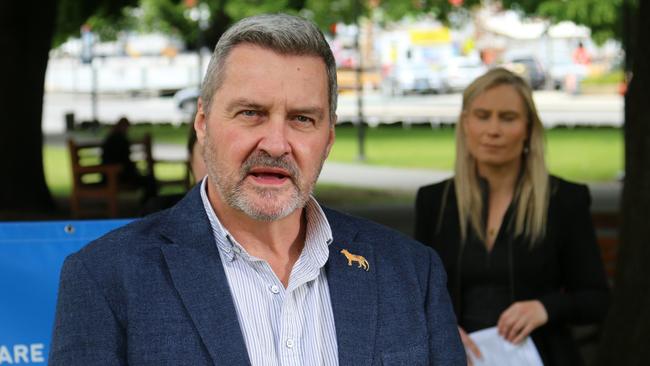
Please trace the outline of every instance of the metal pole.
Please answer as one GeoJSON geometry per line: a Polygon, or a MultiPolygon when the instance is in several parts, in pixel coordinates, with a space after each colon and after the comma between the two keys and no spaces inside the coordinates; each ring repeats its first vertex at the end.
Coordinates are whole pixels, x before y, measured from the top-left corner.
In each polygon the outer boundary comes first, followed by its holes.
{"type": "Polygon", "coordinates": [[[98,115],[98,107],[97,84],[97,70],[94,61],[91,61],[92,80],[91,91],[91,100],[92,122],[95,124],[99,122],[98,115]]]}
{"type": "Polygon", "coordinates": [[[202,72],[203,64],[201,50],[202,44],[201,35],[199,35],[197,52],[198,60],[198,65],[197,84],[199,88],[200,88],[202,84],[202,76],[203,76],[202,72]]]}
{"type": "Polygon", "coordinates": [[[358,60],[356,70],[356,82],[357,104],[357,120],[358,154],[357,160],[362,162],[366,160],[365,147],[365,130],[363,106],[363,82],[362,78],[363,66],[363,56],[361,50],[360,38],[361,26],[360,18],[361,18],[360,0],[356,0],[355,3],[357,19],[357,32],[355,38],[355,44],[358,54],[358,60]]]}

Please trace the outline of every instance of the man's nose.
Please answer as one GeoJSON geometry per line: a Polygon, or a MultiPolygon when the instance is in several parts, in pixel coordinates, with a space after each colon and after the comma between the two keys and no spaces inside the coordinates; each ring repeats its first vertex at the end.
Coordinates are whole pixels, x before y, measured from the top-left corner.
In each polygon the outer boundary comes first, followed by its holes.
{"type": "Polygon", "coordinates": [[[259,149],[264,151],[273,157],[279,157],[291,152],[291,145],[288,138],[288,125],[283,117],[271,117],[264,125],[262,132],[262,136],[259,142],[258,147],[259,149]]]}

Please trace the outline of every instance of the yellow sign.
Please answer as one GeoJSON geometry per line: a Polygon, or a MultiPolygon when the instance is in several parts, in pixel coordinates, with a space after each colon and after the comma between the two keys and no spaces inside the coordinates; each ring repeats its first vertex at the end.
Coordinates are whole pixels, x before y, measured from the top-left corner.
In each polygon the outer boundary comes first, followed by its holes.
{"type": "Polygon", "coordinates": [[[447,43],[451,42],[451,34],[449,28],[445,27],[440,27],[435,29],[414,29],[409,31],[409,35],[411,43],[415,45],[420,45],[424,46],[429,45],[443,43],[447,43]]]}

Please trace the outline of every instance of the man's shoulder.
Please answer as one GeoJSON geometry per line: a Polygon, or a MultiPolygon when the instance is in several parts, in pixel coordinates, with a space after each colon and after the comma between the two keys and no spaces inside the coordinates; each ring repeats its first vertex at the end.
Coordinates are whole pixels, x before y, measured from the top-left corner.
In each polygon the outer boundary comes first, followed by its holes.
{"type": "Polygon", "coordinates": [[[128,257],[155,247],[159,247],[163,241],[161,230],[165,225],[168,210],[165,210],[134,221],[111,231],[104,235],[92,241],[79,250],[74,256],[85,261],[97,262],[114,261],[118,261],[122,258],[128,257]]]}

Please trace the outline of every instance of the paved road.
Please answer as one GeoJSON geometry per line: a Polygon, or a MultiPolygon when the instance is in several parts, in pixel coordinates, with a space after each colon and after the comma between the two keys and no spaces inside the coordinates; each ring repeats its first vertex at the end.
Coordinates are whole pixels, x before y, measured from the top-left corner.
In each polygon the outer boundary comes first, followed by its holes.
{"type": "MultiPolygon", "coordinates": [[[[326,162],[322,171],[319,182],[324,183],[333,183],[351,186],[400,190],[415,195],[416,190],[421,186],[440,181],[450,176],[452,172],[434,171],[415,169],[405,169],[369,166],[362,164],[353,164],[326,162]]],[[[412,234],[414,218],[414,202],[392,204],[344,205],[336,208],[375,221],[394,228],[408,235],[412,234]]],[[[588,183],[591,193],[592,199],[591,212],[608,213],[618,212],[621,192],[621,182],[588,183]]]]}
{"type": "MultiPolygon", "coordinates": [[[[414,194],[419,187],[446,179],[453,174],[449,171],[439,171],[424,169],[409,169],[378,166],[356,163],[342,163],[326,161],[318,182],[337,184],[348,186],[380,189],[395,190],[414,194]]],[[[614,212],[619,210],[619,199],[621,191],[621,182],[607,182],[588,183],[592,196],[592,210],[598,212],[614,212]]],[[[163,159],[168,158],[172,159],[185,158],[186,154],[184,146],[160,144],[155,146],[153,152],[155,157],[163,159]]]]}
{"type": "MultiPolygon", "coordinates": [[[[409,123],[455,123],[461,106],[461,94],[431,95],[412,95],[400,97],[387,97],[373,91],[365,96],[364,107],[367,122],[372,125],[402,121],[409,123]]],[[[621,126],[623,119],[623,98],[615,94],[597,95],[569,95],[563,92],[553,91],[541,91],[535,93],[535,99],[543,121],[548,127],[560,124],[575,125],[600,125],[621,126]]],[[[177,109],[172,98],[118,95],[100,95],[98,103],[98,116],[100,121],[109,123],[124,115],[134,122],[148,122],[159,123],[163,122],[180,123],[188,118],[177,109]]],[[[73,94],[47,93],[44,99],[43,131],[47,134],[63,133],[65,127],[64,116],[66,112],[74,112],[78,121],[91,119],[91,97],[86,94],[73,94]]],[[[339,97],[338,121],[357,121],[357,103],[355,94],[344,94],[339,97]]]]}

